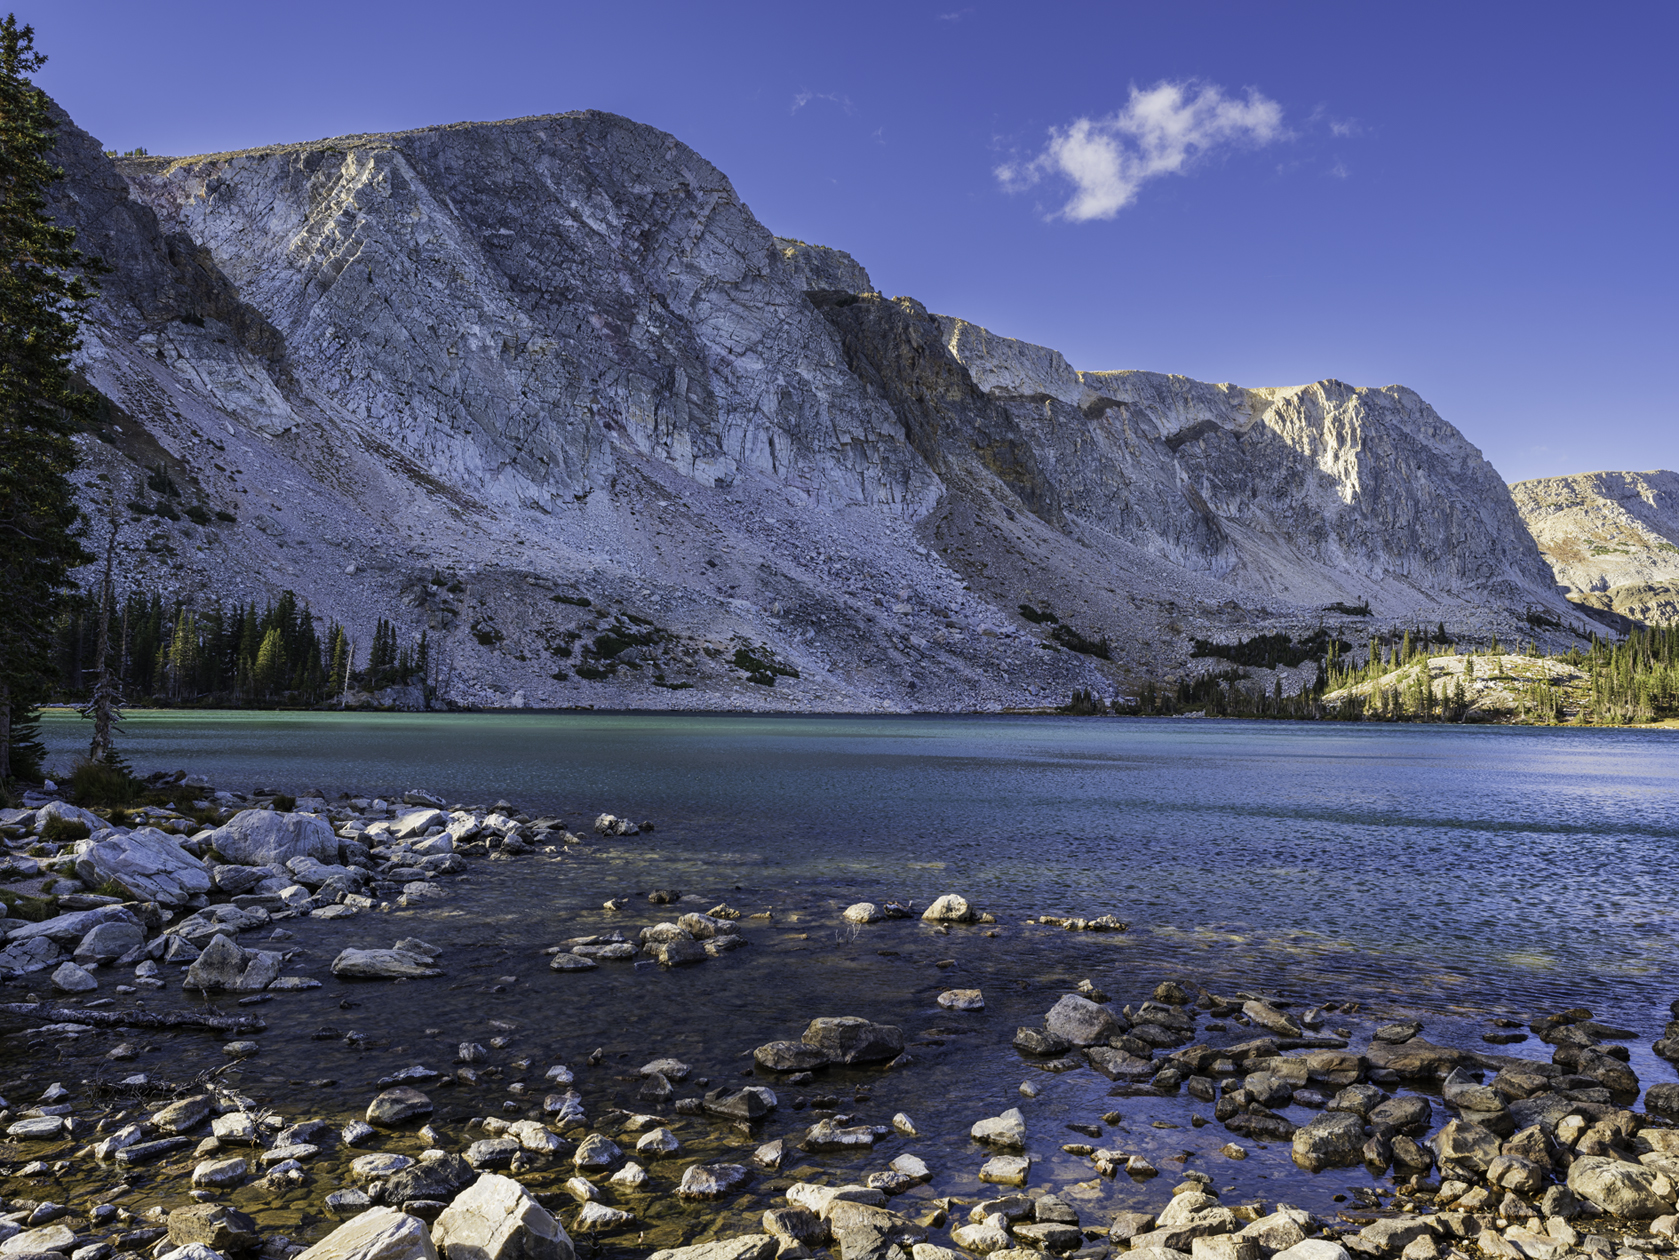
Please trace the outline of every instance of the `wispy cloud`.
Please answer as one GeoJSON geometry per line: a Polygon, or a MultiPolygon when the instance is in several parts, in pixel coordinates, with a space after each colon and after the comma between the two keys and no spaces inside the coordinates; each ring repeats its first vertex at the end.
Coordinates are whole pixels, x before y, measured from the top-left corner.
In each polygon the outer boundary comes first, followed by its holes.
{"type": "Polygon", "coordinates": [[[793,97],[790,112],[795,114],[802,108],[814,101],[827,101],[839,106],[848,114],[854,112],[852,103],[847,95],[835,93],[819,93],[806,90],[798,93],[793,97]]]}
{"type": "Polygon", "coordinates": [[[1056,215],[1077,222],[1111,218],[1135,201],[1143,184],[1165,175],[1185,173],[1195,162],[1220,149],[1263,146],[1289,137],[1280,105],[1250,88],[1243,98],[1228,96],[1218,85],[1163,81],[1143,91],[1133,87],[1124,108],[1106,118],[1078,118],[1064,128],[1052,128],[1046,148],[1030,161],[1000,164],[994,172],[1005,191],[1023,191],[1047,179],[1062,178],[1072,184],[1073,194],[1056,215]]]}
{"type": "Polygon", "coordinates": [[[1337,160],[1334,166],[1327,172],[1329,176],[1337,179],[1344,180],[1349,178],[1351,174],[1350,170],[1343,161],[1337,160]]]}
{"type": "Polygon", "coordinates": [[[958,10],[936,14],[936,20],[946,22],[959,22],[975,11],[971,7],[958,10]]]}

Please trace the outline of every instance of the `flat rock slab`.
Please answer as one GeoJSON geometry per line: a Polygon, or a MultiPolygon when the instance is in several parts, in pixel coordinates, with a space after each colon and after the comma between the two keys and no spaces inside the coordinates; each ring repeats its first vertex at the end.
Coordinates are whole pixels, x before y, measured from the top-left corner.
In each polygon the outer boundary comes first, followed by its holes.
{"type": "Polygon", "coordinates": [[[397,949],[364,949],[346,948],[335,959],[330,968],[334,975],[347,978],[381,979],[438,977],[444,973],[430,965],[432,959],[420,953],[397,949]]]}

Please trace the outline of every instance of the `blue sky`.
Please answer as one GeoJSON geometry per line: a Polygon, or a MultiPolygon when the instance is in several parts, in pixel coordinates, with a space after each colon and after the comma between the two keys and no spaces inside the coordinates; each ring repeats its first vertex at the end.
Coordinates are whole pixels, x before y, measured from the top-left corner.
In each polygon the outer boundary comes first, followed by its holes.
{"type": "Polygon", "coordinates": [[[1062,351],[1077,368],[1144,368],[1255,386],[1327,379],[1412,386],[1478,445],[1508,479],[1601,469],[1679,467],[1679,405],[1672,383],[1679,335],[1679,74],[1679,5],[1663,4],[996,4],[953,1],[831,4],[570,4],[509,0],[267,4],[56,0],[18,9],[51,59],[39,80],[106,147],[183,154],[447,122],[600,107],[671,131],[718,165],[772,231],[850,250],[884,291],[1062,351]]]}

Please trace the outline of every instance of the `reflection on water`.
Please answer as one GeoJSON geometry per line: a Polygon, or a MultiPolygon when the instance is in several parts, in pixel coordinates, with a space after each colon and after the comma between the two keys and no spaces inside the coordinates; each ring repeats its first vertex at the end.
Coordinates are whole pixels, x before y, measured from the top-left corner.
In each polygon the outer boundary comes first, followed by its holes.
{"type": "MultiPolygon", "coordinates": [[[[1059,994],[1088,977],[1124,1005],[1170,977],[1359,1009],[1329,1018],[1361,1049],[1376,1024],[1401,1013],[1425,1019],[1429,1038],[1477,1048],[1493,1014],[1524,1016],[1579,1004],[1642,1033],[1632,1062],[1646,1084],[1674,1077],[1647,1049],[1666,1015],[1678,742],[1671,733],[1305,727],[1248,723],[973,719],[781,719],[586,715],[406,716],[142,715],[130,721],[128,753],[138,768],[183,767],[226,785],[395,792],[421,786],[471,804],[505,798],[582,823],[602,809],[657,821],[658,831],[510,863],[480,862],[436,909],[290,924],[299,954],[285,969],[326,983],[254,1008],[269,1019],[260,1054],[229,1074],[241,1089],[287,1113],[347,1118],[365,1106],[379,1077],[416,1062],[449,1073],[459,1041],[511,1037],[479,1082],[434,1089],[438,1126],[457,1151],[478,1134],[465,1121],[539,1107],[549,1063],[572,1065],[596,1127],[618,1136],[611,1110],[646,1111],[634,1069],[656,1057],[676,1056],[714,1086],[746,1080],[753,1045],[797,1035],[812,1016],[854,1013],[904,1027],[916,1062],[903,1070],[837,1070],[800,1089],[776,1085],[784,1106],[754,1134],[698,1117],[679,1117],[680,1155],[651,1165],[649,1194],[608,1189],[607,1201],[637,1213],[646,1236],[612,1235],[610,1249],[640,1250],[749,1228],[789,1178],[878,1171],[903,1150],[922,1155],[936,1175],[896,1204],[904,1212],[936,1196],[981,1194],[969,1125],[1014,1104],[1027,1110],[1035,1185],[1054,1185],[1094,1221],[1121,1207],[1159,1207],[1182,1168],[1203,1169],[1235,1194],[1329,1209],[1331,1195],[1370,1178],[1360,1169],[1307,1178],[1293,1170],[1285,1143],[1233,1163],[1216,1152],[1232,1136],[1188,1097],[1116,1097],[1094,1071],[1045,1074],[1008,1045],[1015,1026],[1037,1022],[1059,994]],[[644,894],[676,886],[683,910],[726,902],[774,921],[742,921],[752,946],[677,972],[608,964],[593,972],[553,974],[540,950],[567,937],[675,917],[644,894]],[[855,1155],[796,1156],[738,1198],[696,1215],[670,1194],[684,1166],[701,1156],[744,1163],[761,1140],[800,1134],[819,1095],[863,1124],[908,1111],[923,1132],[855,1155]],[[396,984],[338,982],[326,968],[342,946],[385,946],[407,934],[444,946],[444,979],[396,984]],[[997,914],[997,927],[939,930],[914,920],[849,928],[839,916],[851,901],[931,897],[958,890],[997,914]],[[1086,1140],[1062,1127],[1117,1113],[1100,1142],[1147,1156],[1164,1174],[1154,1182],[1104,1181],[1061,1143],[1086,1140]],[[1125,934],[1076,933],[1024,922],[1035,912],[1125,918],[1125,934]],[[950,987],[982,989],[987,1009],[964,1015],[939,1009],[936,995],[950,987]],[[601,903],[627,894],[631,906],[615,915],[601,903]]],[[[65,1049],[62,1063],[11,1038],[13,1076],[31,1083],[142,1070],[176,1079],[224,1065],[215,1038],[156,1034],[135,1063],[103,1061],[116,1036],[93,1035],[65,1049]]],[[[352,1153],[329,1151],[287,1202],[249,1187],[230,1199],[309,1239],[328,1228],[320,1207],[352,1153]]],[[[128,1206],[181,1201],[178,1177],[159,1169],[141,1173],[128,1206]]],[[[47,725],[54,751],[71,749],[82,727],[56,716],[47,725]]],[[[569,1163],[521,1179],[559,1197],[569,1163]]],[[[410,1133],[366,1147],[417,1154],[424,1144],[410,1133]]],[[[1550,1048],[1533,1041],[1508,1052],[1548,1060],[1550,1048]]]]}

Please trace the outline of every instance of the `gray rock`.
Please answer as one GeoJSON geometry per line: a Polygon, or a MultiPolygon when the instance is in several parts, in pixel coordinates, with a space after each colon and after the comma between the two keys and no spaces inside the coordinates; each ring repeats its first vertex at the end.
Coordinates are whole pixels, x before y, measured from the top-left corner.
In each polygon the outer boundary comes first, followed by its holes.
{"type": "Polygon", "coordinates": [[[1050,1033],[1042,1029],[1027,1027],[1021,1027],[1016,1030],[1012,1044],[1018,1049],[1029,1054],[1043,1056],[1054,1056],[1064,1054],[1073,1044],[1065,1038],[1050,1033]]]}
{"type": "Polygon", "coordinates": [[[77,878],[92,889],[110,880],[121,887],[131,899],[175,906],[184,904],[193,897],[210,891],[213,881],[201,862],[182,850],[179,840],[155,828],[141,828],[129,833],[112,833],[80,852],[76,862],[77,878]]]}
{"type": "Polygon", "coordinates": [[[830,1062],[827,1050],[803,1042],[777,1041],[758,1046],[754,1052],[754,1060],[757,1065],[771,1071],[784,1072],[808,1071],[826,1066],[830,1062]]]}
{"type": "Polygon", "coordinates": [[[1371,1123],[1385,1125],[1395,1130],[1413,1135],[1423,1133],[1432,1125],[1432,1107],[1427,1099],[1412,1095],[1391,1098],[1372,1108],[1367,1116],[1371,1123]]]}
{"type": "Polygon", "coordinates": [[[646,1260],[772,1260],[778,1249],[777,1239],[770,1234],[753,1234],[653,1252],[646,1260]]]}
{"type": "Polygon", "coordinates": [[[84,936],[73,952],[74,961],[83,965],[114,962],[145,942],[145,931],[137,924],[114,922],[97,926],[84,936]]]}
{"type": "Polygon", "coordinates": [[[1494,1133],[1473,1122],[1457,1119],[1446,1124],[1435,1137],[1433,1142],[1438,1162],[1444,1174],[1457,1175],[1468,1174],[1478,1177],[1484,1174],[1501,1152],[1501,1143],[1494,1133]]]}
{"type": "Polygon", "coordinates": [[[589,1134],[579,1145],[573,1156],[574,1167],[586,1170],[603,1170],[609,1168],[622,1158],[622,1150],[613,1142],[602,1134],[589,1134]]]}
{"type": "Polygon", "coordinates": [[[897,1057],[904,1050],[904,1037],[901,1029],[895,1026],[879,1025],[858,1017],[823,1017],[812,1020],[802,1037],[803,1043],[822,1051],[830,1062],[848,1064],[886,1061],[897,1057]]]}
{"type": "Polygon", "coordinates": [[[259,991],[277,978],[283,962],[283,954],[244,950],[228,935],[216,935],[211,938],[188,969],[183,984],[184,989],[206,991],[259,991]]]}
{"type": "Polygon", "coordinates": [[[373,1099],[367,1108],[366,1121],[370,1124],[382,1127],[391,1127],[432,1113],[433,1105],[429,1097],[417,1090],[406,1087],[399,1087],[382,1092],[373,1099]]]}
{"type": "Polygon", "coordinates": [[[928,906],[921,916],[924,921],[933,922],[961,923],[971,921],[975,916],[975,912],[967,900],[956,894],[946,894],[938,898],[928,906]]]}
{"type": "Polygon", "coordinates": [[[227,1189],[243,1184],[249,1173],[248,1163],[242,1156],[201,1161],[193,1170],[191,1184],[196,1188],[213,1189],[227,1189]]]}
{"type": "Polygon", "coordinates": [[[644,948],[661,966],[669,968],[696,964],[706,961],[709,955],[702,944],[684,935],[675,939],[650,942],[644,948]]]}
{"type": "Polygon", "coordinates": [[[1651,1168],[1602,1156],[1582,1156],[1575,1159],[1568,1171],[1567,1186],[1570,1191],[1605,1212],[1628,1219],[1646,1220],[1673,1212],[1676,1189],[1674,1183],[1661,1173],[1651,1168]]]}
{"type": "Polygon", "coordinates": [[[581,971],[598,969],[599,964],[593,959],[573,953],[563,952],[553,956],[549,965],[551,970],[558,971],[581,971]]]}
{"type": "Polygon", "coordinates": [[[228,862],[249,866],[284,866],[292,858],[307,856],[324,863],[336,862],[338,854],[338,838],[326,821],[306,814],[259,810],[244,810],[214,830],[209,837],[210,846],[228,862]]]}
{"type": "Polygon", "coordinates": [[[103,924],[115,922],[141,926],[140,920],[130,909],[120,905],[110,905],[64,914],[38,922],[10,926],[6,939],[9,946],[37,938],[44,938],[63,947],[72,947],[96,927],[103,924]]]}
{"type": "Polygon", "coordinates": [[[35,936],[10,945],[0,952],[0,972],[13,972],[32,974],[56,966],[66,958],[65,951],[55,942],[43,936],[35,936]]]}
{"type": "Polygon", "coordinates": [[[746,1166],[730,1164],[694,1164],[686,1168],[677,1189],[679,1197],[690,1199],[710,1199],[723,1197],[745,1185],[751,1180],[751,1172],[746,1166]]]}
{"type": "Polygon", "coordinates": [[[296,1260],[439,1260],[427,1227],[420,1218],[388,1207],[372,1207],[339,1227],[301,1254],[296,1260]]]}
{"type": "Polygon", "coordinates": [[[1265,1002],[1254,1000],[1247,1000],[1242,1007],[1243,1012],[1254,1024],[1285,1037],[1299,1037],[1304,1034],[1298,1024],[1286,1014],[1265,1002]]]}
{"type": "Polygon", "coordinates": [[[167,1218],[169,1242],[178,1247],[199,1244],[223,1253],[248,1250],[257,1244],[259,1238],[255,1219],[224,1204],[196,1203],[173,1208],[167,1218]]]}
{"type": "Polygon", "coordinates": [[[186,1134],[197,1128],[209,1119],[214,1108],[213,1099],[208,1095],[200,1094],[183,1099],[165,1106],[152,1115],[151,1122],[160,1131],[171,1134],[186,1134]]]}
{"type": "MultiPolygon", "coordinates": [[[[1645,1112],[1672,1120],[1679,1120],[1679,1083],[1668,1082],[1650,1086],[1644,1093],[1645,1112]]],[[[1515,1112],[1515,1104],[1511,1104],[1511,1111],[1515,1112]]]]}
{"type": "Polygon", "coordinates": [[[1328,1167],[1346,1167],[1359,1163],[1365,1139],[1363,1121],[1353,1113],[1331,1111],[1316,1117],[1307,1124],[1296,1129],[1293,1136],[1293,1158],[1295,1163],[1309,1171],[1316,1172],[1328,1167]]]}
{"type": "Polygon", "coordinates": [[[766,1232],[783,1241],[813,1247],[826,1245],[829,1239],[828,1225],[805,1207],[792,1206],[765,1210],[761,1219],[766,1232]]]}
{"type": "Polygon", "coordinates": [[[97,979],[82,967],[73,962],[64,962],[53,972],[52,981],[53,987],[64,993],[81,993],[93,991],[99,987],[97,979]]]}
{"type": "Polygon", "coordinates": [[[970,1136],[974,1141],[1006,1149],[1024,1149],[1026,1142],[1026,1125],[1023,1113],[1017,1107],[1005,1111],[999,1116],[982,1120],[972,1126],[970,1136]]]}
{"type": "Polygon", "coordinates": [[[1097,1045],[1125,1032],[1126,1028],[1109,1010],[1081,996],[1069,994],[1058,1000],[1045,1017],[1045,1027],[1050,1034],[1078,1046],[1092,1046],[1097,1045]]]}
{"type": "Polygon", "coordinates": [[[478,1140],[472,1143],[465,1154],[468,1164],[475,1169],[507,1167],[522,1148],[521,1143],[514,1138],[498,1137],[478,1140]]]}
{"type": "Polygon", "coordinates": [[[432,959],[426,955],[398,948],[386,949],[366,949],[344,948],[330,966],[334,975],[350,978],[383,979],[436,977],[443,974],[441,970],[430,966],[432,959]]]}

